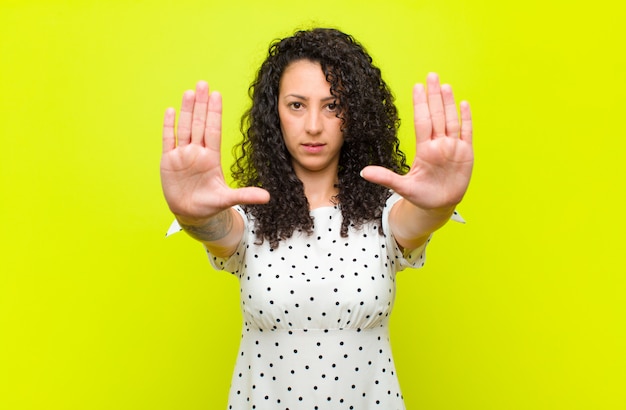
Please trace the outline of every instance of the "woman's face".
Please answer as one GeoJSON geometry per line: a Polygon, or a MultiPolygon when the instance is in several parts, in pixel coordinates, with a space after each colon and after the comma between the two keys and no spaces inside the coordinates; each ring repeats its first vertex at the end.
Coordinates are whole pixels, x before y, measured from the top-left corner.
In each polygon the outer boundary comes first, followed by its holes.
{"type": "Polygon", "coordinates": [[[337,102],[330,92],[330,85],[326,80],[323,72],[319,63],[308,60],[300,60],[292,63],[284,70],[279,86],[278,109],[283,138],[290,154],[296,175],[302,177],[306,174],[325,172],[337,173],[340,150],[343,143],[343,135],[341,129],[342,121],[337,116],[337,102]]]}

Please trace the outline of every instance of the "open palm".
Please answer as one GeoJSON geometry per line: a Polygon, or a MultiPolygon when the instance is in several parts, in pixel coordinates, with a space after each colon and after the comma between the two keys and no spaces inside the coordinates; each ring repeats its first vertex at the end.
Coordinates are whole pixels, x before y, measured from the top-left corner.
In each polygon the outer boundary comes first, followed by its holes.
{"type": "Polygon", "coordinates": [[[468,102],[460,102],[460,121],[451,87],[447,85],[440,85],[438,76],[432,72],[427,78],[427,89],[421,84],[416,84],[413,90],[414,119],[416,140],[416,154],[410,171],[405,175],[399,175],[387,169],[376,166],[366,167],[363,171],[363,177],[368,180],[391,188],[417,207],[428,210],[453,207],[461,201],[467,189],[471,175],[473,164],[472,131],[471,116],[468,102]]]}
{"type": "Polygon", "coordinates": [[[232,189],[226,184],[221,165],[221,124],[222,106],[220,93],[214,92],[209,94],[207,82],[199,81],[195,91],[188,91],[184,94],[177,128],[175,132],[175,111],[172,107],[166,110],[163,127],[163,150],[160,169],[162,186],[166,200],[172,212],[178,217],[190,221],[207,219],[236,204],[263,203],[269,201],[269,193],[259,188],[250,188],[232,189]]]}

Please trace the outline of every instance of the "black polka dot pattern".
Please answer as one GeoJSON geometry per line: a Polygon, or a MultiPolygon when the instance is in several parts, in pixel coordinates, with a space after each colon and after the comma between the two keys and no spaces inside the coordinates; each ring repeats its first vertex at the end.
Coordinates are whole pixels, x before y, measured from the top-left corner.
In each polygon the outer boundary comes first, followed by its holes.
{"type": "MultiPolygon", "coordinates": [[[[382,222],[385,235],[379,235],[377,223],[371,223],[358,230],[352,229],[348,238],[340,237],[341,212],[336,206],[312,210],[315,226],[313,235],[296,234],[276,249],[270,249],[267,241],[262,245],[255,245],[254,229],[250,229],[233,257],[226,260],[209,256],[214,267],[232,272],[239,277],[243,318],[243,332],[229,396],[229,409],[380,409],[389,410],[405,408],[396,373],[390,346],[388,326],[395,295],[395,274],[406,267],[421,267],[424,263],[424,247],[404,255],[391,237],[387,224],[388,211],[399,196],[394,195],[387,202],[382,222]]],[[[238,207],[249,229],[252,223],[238,207]]]]}

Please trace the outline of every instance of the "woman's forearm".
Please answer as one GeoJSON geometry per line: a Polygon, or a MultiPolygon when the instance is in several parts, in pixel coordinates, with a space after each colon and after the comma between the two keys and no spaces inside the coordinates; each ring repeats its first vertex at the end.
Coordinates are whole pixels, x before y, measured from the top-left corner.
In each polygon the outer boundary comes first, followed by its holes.
{"type": "Polygon", "coordinates": [[[447,223],[454,211],[454,207],[425,210],[420,208],[403,198],[398,201],[391,210],[390,217],[390,228],[398,244],[405,249],[414,249],[420,246],[426,242],[432,233],[447,223]]]}

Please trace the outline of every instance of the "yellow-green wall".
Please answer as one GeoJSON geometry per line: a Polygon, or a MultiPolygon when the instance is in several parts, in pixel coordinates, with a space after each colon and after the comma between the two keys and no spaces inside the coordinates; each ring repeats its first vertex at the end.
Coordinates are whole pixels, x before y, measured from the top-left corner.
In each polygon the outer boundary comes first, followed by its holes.
{"type": "Polygon", "coordinates": [[[239,337],[238,285],[234,278],[211,270],[199,245],[184,235],[163,238],[172,218],[161,195],[158,175],[161,118],[166,107],[179,105],[182,92],[203,78],[224,94],[224,156],[230,162],[230,146],[238,137],[238,118],[247,104],[247,88],[270,40],[313,25],[334,26],[351,33],[367,46],[395,93],[403,120],[401,134],[407,153],[412,153],[411,85],[434,70],[454,86],[457,97],[471,100],[475,122],[476,169],[466,200],[459,208],[469,224],[445,226],[431,245],[426,269],[401,273],[391,337],[408,410],[626,409],[626,304],[625,217],[622,209],[626,172],[624,10],[618,1],[385,1],[137,1],[4,0],[0,8],[0,270],[0,408],[9,410],[224,409],[239,337]]]}

